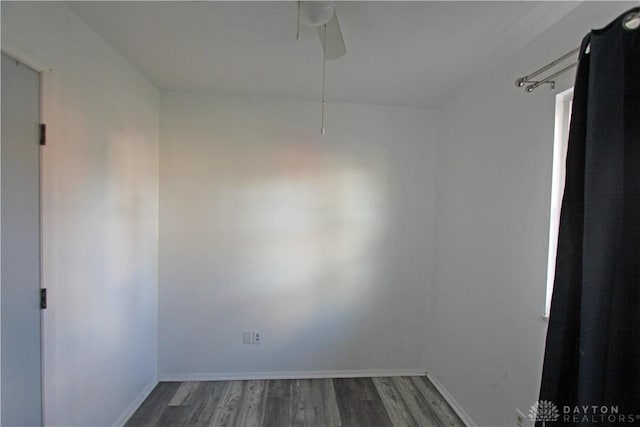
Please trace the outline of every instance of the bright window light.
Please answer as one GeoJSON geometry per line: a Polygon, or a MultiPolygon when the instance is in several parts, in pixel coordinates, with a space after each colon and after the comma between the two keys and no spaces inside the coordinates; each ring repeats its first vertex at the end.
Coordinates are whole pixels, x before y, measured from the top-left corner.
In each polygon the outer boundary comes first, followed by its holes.
{"type": "Polygon", "coordinates": [[[573,93],[573,87],[556,95],[554,142],[550,215],[549,238],[548,262],[545,310],[544,314],[545,318],[549,317],[555,275],[555,271],[560,215],[565,182],[566,160],[573,93]]]}

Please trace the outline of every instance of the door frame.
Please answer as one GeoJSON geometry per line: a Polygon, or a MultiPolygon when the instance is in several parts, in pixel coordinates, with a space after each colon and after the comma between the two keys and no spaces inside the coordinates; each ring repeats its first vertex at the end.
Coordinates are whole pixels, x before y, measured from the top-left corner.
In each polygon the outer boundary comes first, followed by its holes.
{"type": "MultiPolygon", "coordinates": [[[[53,68],[41,59],[39,55],[22,48],[20,44],[11,38],[3,35],[1,48],[2,52],[39,73],[40,77],[40,123],[47,123],[47,146],[40,146],[39,155],[39,169],[40,193],[39,197],[40,247],[40,288],[48,288],[48,302],[47,309],[40,311],[41,363],[41,417],[43,425],[55,425],[52,408],[54,408],[55,391],[53,362],[55,358],[55,313],[54,294],[47,272],[51,263],[47,248],[51,237],[47,232],[48,219],[46,215],[47,209],[48,182],[47,173],[49,171],[47,151],[51,150],[50,144],[54,141],[55,119],[54,112],[55,90],[55,76],[53,68]]],[[[0,260],[0,272],[2,268],[0,260]]]]}

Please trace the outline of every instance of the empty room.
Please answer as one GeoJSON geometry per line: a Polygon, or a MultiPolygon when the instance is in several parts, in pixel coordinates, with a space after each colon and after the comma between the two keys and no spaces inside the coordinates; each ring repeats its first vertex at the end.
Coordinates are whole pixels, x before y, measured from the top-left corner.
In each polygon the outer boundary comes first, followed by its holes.
{"type": "Polygon", "coordinates": [[[603,1],[1,1],[1,282],[0,422],[2,426],[364,426],[615,426],[640,424],[640,2],[603,1]]]}

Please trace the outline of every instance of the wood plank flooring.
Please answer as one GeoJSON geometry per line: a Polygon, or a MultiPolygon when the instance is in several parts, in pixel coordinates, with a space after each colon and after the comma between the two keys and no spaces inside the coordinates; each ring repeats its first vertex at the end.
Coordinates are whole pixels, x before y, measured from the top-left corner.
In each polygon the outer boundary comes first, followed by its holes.
{"type": "Polygon", "coordinates": [[[194,382],[160,382],[127,422],[126,426],[197,426],[286,427],[290,426],[327,427],[424,426],[465,426],[427,377],[392,377],[325,379],[269,380],[194,382]]]}

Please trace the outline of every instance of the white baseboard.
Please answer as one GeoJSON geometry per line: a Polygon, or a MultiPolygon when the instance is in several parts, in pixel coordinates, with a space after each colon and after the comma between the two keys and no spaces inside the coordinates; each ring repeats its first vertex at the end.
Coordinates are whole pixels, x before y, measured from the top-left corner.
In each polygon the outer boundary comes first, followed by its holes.
{"type": "Polygon", "coordinates": [[[435,376],[431,372],[427,371],[426,374],[427,377],[438,391],[443,397],[462,421],[464,422],[467,427],[479,427],[453,396],[435,376]]]}
{"type": "Polygon", "coordinates": [[[373,369],[369,370],[350,370],[304,371],[284,371],[262,372],[233,372],[182,374],[163,374],[159,375],[159,381],[215,381],[238,380],[257,380],[280,379],[300,379],[323,378],[342,378],[365,377],[409,376],[422,376],[426,375],[426,369],[373,369]]]}
{"type": "Polygon", "coordinates": [[[114,423],[113,427],[123,427],[128,420],[154,389],[158,383],[158,379],[154,379],[149,383],[127,408],[118,418],[116,422],[114,423]]]}

